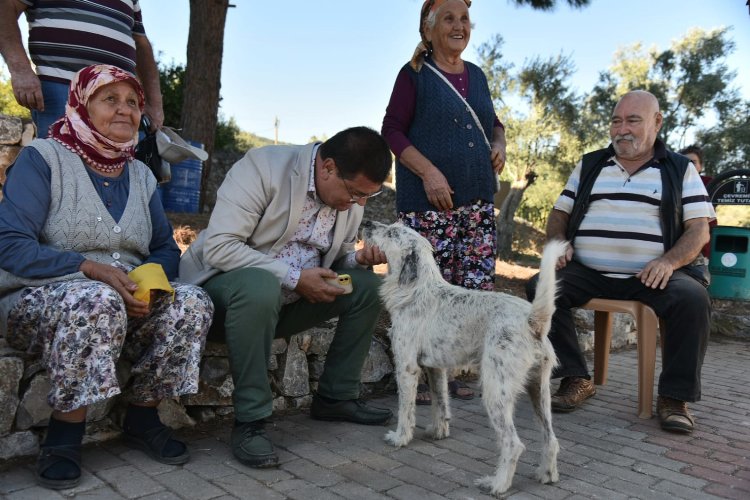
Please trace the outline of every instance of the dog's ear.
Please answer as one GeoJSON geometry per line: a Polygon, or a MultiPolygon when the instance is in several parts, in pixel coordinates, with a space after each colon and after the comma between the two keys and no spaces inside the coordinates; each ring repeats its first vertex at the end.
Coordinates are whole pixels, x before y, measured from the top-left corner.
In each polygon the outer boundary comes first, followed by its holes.
{"type": "Polygon", "coordinates": [[[401,271],[399,277],[399,285],[407,285],[413,282],[417,279],[418,269],[418,254],[412,248],[412,250],[403,257],[401,271]]]}

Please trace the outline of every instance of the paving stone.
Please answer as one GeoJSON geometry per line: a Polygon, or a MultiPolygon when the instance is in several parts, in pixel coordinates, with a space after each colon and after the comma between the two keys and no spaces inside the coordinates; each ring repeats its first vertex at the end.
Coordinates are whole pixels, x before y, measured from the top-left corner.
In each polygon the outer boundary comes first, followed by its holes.
{"type": "Polygon", "coordinates": [[[378,492],[382,492],[403,484],[403,482],[387,474],[368,468],[360,464],[349,463],[340,466],[335,469],[338,474],[378,492]]]}
{"type": "Polygon", "coordinates": [[[97,475],[106,483],[115,489],[118,493],[127,498],[133,499],[158,492],[163,491],[164,487],[152,479],[149,475],[145,474],[137,468],[131,465],[108,469],[98,472],[97,475]]]}
{"type": "Polygon", "coordinates": [[[210,499],[221,495],[224,491],[215,486],[205,479],[200,476],[182,468],[156,476],[155,479],[170,491],[175,493],[179,496],[193,500],[197,500],[210,499]]]}
{"type": "Polygon", "coordinates": [[[231,494],[239,498],[253,498],[253,500],[282,500],[286,497],[282,494],[264,485],[252,478],[242,474],[236,474],[228,476],[224,476],[213,481],[214,484],[231,494]]]}
{"type": "Polygon", "coordinates": [[[0,472],[0,494],[8,494],[12,492],[29,488],[36,485],[36,480],[33,471],[28,467],[18,467],[0,472]]]}

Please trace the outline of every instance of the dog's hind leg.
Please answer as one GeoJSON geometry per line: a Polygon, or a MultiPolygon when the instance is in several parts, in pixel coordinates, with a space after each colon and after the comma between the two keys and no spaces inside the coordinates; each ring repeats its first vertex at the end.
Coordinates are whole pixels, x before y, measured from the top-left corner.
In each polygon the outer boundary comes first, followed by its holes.
{"type": "Polygon", "coordinates": [[[450,435],[449,422],[451,417],[447,385],[447,374],[445,369],[435,368],[425,368],[431,392],[432,402],[431,408],[432,418],[432,423],[427,429],[427,433],[431,435],[435,439],[444,439],[450,435]]]}
{"type": "Polygon", "coordinates": [[[530,372],[527,384],[527,389],[535,412],[539,420],[542,434],[543,445],[541,451],[540,462],[536,475],[538,480],[543,483],[553,483],[559,481],[559,476],[557,468],[557,457],[559,450],[559,444],[554,432],[552,424],[550,384],[550,376],[552,369],[552,364],[547,357],[539,367],[530,372]]]}
{"type": "Polygon", "coordinates": [[[405,446],[412,440],[415,423],[416,400],[418,380],[420,371],[415,360],[411,366],[405,366],[396,359],[396,372],[399,400],[398,421],[396,430],[387,432],[385,436],[385,441],[397,447],[405,446]]]}
{"type": "MultiPolygon", "coordinates": [[[[498,439],[499,455],[498,464],[494,476],[486,476],[477,480],[476,484],[481,488],[487,489],[494,495],[498,495],[507,491],[511,486],[518,460],[525,448],[518,436],[513,422],[515,400],[517,393],[514,389],[512,384],[506,384],[502,381],[510,381],[515,374],[499,372],[491,373],[487,369],[484,362],[481,373],[483,390],[482,397],[490,422],[495,430],[498,439]]],[[[524,386],[519,386],[519,391],[524,386]]]]}

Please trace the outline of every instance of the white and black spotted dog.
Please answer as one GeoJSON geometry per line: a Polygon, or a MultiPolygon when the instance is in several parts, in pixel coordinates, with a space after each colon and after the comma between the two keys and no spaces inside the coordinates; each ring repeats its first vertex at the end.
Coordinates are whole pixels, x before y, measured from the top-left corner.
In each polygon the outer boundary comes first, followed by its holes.
{"type": "Polygon", "coordinates": [[[450,284],[444,280],[435,261],[431,244],[416,232],[399,223],[388,225],[367,221],[362,233],[368,244],[377,245],[388,257],[388,272],[379,292],[392,319],[390,335],[394,354],[399,395],[398,429],[386,433],[385,440],[398,447],[405,446],[412,440],[415,423],[415,402],[420,371],[423,367],[427,374],[432,396],[432,424],[427,430],[436,439],[448,438],[450,414],[446,369],[472,364],[480,365],[482,398],[499,443],[500,455],[495,475],[476,480],[477,484],[497,495],[510,489],[519,456],[525,448],[519,439],[513,421],[514,405],[519,393],[525,390],[529,394],[542,428],[543,446],[537,476],[542,483],[558,482],[557,457],[559,446],[551,423],[550,374],[557,361],[553,348],[547,337],[553,312],[556,292],[555,263],[566,249],[566,243],[559,241],[549,243],[544,250],[535,300],[531,303],[521,298],[502,293],[466,289],[450,284]]]}

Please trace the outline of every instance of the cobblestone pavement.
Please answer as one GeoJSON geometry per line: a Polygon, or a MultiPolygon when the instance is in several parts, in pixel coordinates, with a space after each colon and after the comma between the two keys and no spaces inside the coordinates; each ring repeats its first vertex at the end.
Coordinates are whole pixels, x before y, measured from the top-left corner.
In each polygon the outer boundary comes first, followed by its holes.
{"type": "MultiPolygon", "coordinates": [[[[230,422],[214,422],[178,432],[191,443],[192,461],[181,467],[160,465],[115,440],[84,449],[84,476],[78,488],[57,493],[35,486],[32,459],[16,463],[0,472],[0,497],[8,500],[71,497],[90,499],[223,499],[228,498],[273,499],[477,499],[490,498],[473,485],[476,478],[493,472],[496,456],[494,437],[480,400],[454,401],[451,437],[435,442],[424,436],[430,407],[418,407],[416,439],[407,447],[396,450],[382,441],[386,428],[312,421],[306,413],[276,417],[269,431],[280,452],[280,468],[261,470],[247,469],[234,459],[228,445],[230,422]]],[[[554,426],[562,448],[559,458],[560,482],[544,486],[533,479],[540,448],[539,436],[529,403],[524,397],[518,404],[515,422],[526,448],[507,498],[704,499],[717,498],[750,499],[750,343],[720,339],[711,341],[703,371],[703,400],[691,406],[699,427],[690,437],[661,432],[656,419],[642,420],[636,417],[637,382],[635,349],[611,354],[609,380],[583,408],[570,414],[555,415],[554,426]]],[[[373,404],[395,408],[396,395],[374,400],[373,404]]]]}

